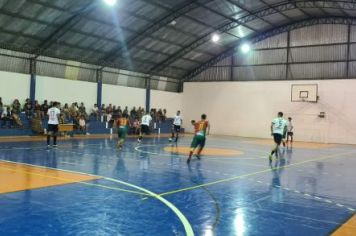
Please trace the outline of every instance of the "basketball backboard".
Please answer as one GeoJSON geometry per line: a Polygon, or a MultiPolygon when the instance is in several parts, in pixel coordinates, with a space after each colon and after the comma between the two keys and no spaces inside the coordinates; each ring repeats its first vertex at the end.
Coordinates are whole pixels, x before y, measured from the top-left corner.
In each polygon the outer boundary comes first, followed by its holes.
{"type": "Polygon", "coordinates": [[[291,89],[291,101],[294,102],[317,102],[318,98],[318,85],[316,84],[292,84],[291,89]]]}

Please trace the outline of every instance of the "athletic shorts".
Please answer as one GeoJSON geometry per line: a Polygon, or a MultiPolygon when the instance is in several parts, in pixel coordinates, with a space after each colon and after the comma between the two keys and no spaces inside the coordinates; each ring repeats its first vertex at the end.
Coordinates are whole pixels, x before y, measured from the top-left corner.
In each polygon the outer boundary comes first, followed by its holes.
{"type": "Polygon", "coordinates": [[[47,131],[48,132],[52,132],[53,134],[57,134],[58,132],[58,123],[57,125],[55,124],[48,124],[47,131]]]}
{"type": "Polygon", "coordinates": [[[282,135],[277,133],[273,133],[274,141],[276,144],[280,145],[282,140],[282,135]]]}
{"type": "Polygon", "coordinates": [[[125,139],[127,134],[127,128],[125,127],[123,128],[119,128],[118,133],[118,138],[121,139],[125,139]]]}
{"type": "Polygon", "coordinates": [[[293,132],[287,132],[288,137],[289,136],[293,136],[293,132]]]}
{"type": "Polygon", "coordinates": [[[181,126],[175,125],[173,125],[173,130],[178,133],[180,132],[181,126]]]}
{"type": "Polygon", "coordinates": [[[145,125],[142,124],[141,127],[141,132],[146,134],[150,134],[149,133],[150,129],[149,131],[149,126],[145,125]]]}
{"type": "Polygon", "coordinates": [[[200,146],[202,149],[205,145],[205,140],[206,140],[205,136],[197,135],[195,135],[193,139],[191,144],[191,148],[197,148],[195,147],[200,146]]]}

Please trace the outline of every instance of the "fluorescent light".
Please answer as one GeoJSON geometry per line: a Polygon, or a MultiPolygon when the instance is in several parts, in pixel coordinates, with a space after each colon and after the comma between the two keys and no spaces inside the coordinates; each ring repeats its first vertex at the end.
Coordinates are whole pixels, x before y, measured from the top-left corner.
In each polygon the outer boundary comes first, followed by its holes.
{"type": "Polygon", "coordinates": [[[213,34],[211,39],[213,39],[211,40],[215,43],[219,41],[220,40],[220,36],[217,34],[213,34]]]}
{"type": "Polygon", "coordinates": [[[250,50],[250,45],[246,43],[244,43],[241,47],[241,51],[244,53],[248,53],[250,50]]]}
{"type": "Polygon", "coordinates": [[[103,0],[106,4],[110,6],[114,6],[116,4],[117,0],[103,0]]]}

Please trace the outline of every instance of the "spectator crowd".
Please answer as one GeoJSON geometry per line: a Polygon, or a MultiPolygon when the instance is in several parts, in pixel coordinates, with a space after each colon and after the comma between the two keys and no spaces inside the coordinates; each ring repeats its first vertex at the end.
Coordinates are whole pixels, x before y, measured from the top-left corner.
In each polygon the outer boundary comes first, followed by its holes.
{"type": "MultiPolygon", "coordinates": [[[[103,104],[99,107],[96,103],[89,111],[85,106],[84,103],[73,102],[70,106],[67,102],[63,106],[60,102],[60,124],[73,123],[76,130],[86,134],[88,123],[93,120],[112,123],[124,114],[128,115],[132,129],[134,133],[138,132],[141,118],[145,113],[144,107],[133,107],[130,111],[127,105],[123,108],[111,104],[107,105],[103,104]]],[[[47,119],[47,111],[52,105],[54,101],[49,102],[45,99],[41,105],[36,99],[33,103],[29,98],[25,100],[24,104],[22,106],[18,99],[15,99],[11,105],[4,105],[0,96],[0,110],[1,128],[24,128],[23,121],[22,119],[27,119],[30,121],[31,129],[37,133],[43,133],[44,128],[43,125],[47,119]]],[[[151,109],[150,114],[154,122],[165,122],[167,112],[166,109],[151,109]]]]}

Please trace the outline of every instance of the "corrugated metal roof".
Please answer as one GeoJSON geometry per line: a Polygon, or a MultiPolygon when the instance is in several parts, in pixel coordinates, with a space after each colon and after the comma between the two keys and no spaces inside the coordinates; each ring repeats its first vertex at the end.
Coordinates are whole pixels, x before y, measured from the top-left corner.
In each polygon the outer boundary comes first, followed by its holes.
{"type": "Polygon", "coordinates": [[[173,1],[155,0],[120,0],[115,7],[106,6],[103,1],[71,0],[2,0],[0,4],[0,45],[7,45],[26,52],[32,51],[37,57],[41,55],[51,56],[64,59],[77,59],[82,62],[93,63],[103,67],[115,64],[120,69],[134,70],[140,72],[155,75],[168,76],[179,79],[187,75],[190,71],[222,53],[245,37],[260,34],[267,30],[297,21],[323,16],[340,16],[351,17],[356,15],[355,9],[356,5],[355,1],[323,1],[243,0],[177,0],[173,1]],[[213,33],[221,34],[222,39],[216,44],[212,43],[210,39],[213,33]]]}

